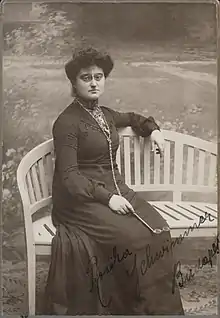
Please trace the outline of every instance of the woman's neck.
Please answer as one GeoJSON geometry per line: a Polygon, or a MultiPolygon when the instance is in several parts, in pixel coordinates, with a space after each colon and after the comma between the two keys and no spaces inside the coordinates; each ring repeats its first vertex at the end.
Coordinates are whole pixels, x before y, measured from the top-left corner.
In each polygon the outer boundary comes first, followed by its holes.
{"type": "Polygon", "coordinates": [[[80,96],[76,95],[75,100],[76,101],[84,107],[89,109],[93,109],[98,106],[98,99],[94,100],[87,100],[83,98],[80,96]]]}

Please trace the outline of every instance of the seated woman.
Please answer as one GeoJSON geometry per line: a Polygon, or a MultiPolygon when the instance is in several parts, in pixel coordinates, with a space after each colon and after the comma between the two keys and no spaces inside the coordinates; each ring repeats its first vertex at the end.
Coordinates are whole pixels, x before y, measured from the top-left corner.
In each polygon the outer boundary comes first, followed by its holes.
{"type": "Polygon", "coordinates": [[[72,85],[73,92],[75,97],[73,101],[58,117],[53,126],[53,135],[56,159],[53,186],[53,203],[52,220],[57,229],[56,235],[53,239],[51,262],[46,289],[47,313],[72,315],[81,314],[88,315],[115,314],[131,315],[135,314],[164,315],[184,315],[179,291],[177,287],[172,291],[174,276],[173,270],[174,262],[172,252],[165,248],[171,239],[167,223],[153,207],[125,184],[116,164],[116,154],[119,143],[118,129],[130,125],[134,131],[141,136],[150,136],[152,141],[156,143],[162,153],[164,140],[158,126],[152,117],[147,118],[133,112],[122,113],[99,104],[99,98],[104,92],[105,81],[113,68],[113,61],[108,54],[90,47],[76,49],[71,60],[65,66],[66,74],[72,85]],[[137,213],[146,224],[134,216],[133,212],[137,213]],[[158,235],[154,233],[153,229],[162,229],[158,235]]]}

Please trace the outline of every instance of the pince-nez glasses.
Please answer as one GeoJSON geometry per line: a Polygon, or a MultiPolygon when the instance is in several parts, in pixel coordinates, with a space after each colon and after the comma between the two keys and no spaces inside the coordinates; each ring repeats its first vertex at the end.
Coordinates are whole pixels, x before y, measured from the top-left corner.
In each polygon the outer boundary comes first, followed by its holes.
{"type": "Polygon", "coordinates": [[[155,234],[159,234],[163,232],[169,232],[170,230],[171,229],[167,226],[165,226],[161,229],[158,228],[154,229],[146,222],[135,212],[132,212],[132,213],[137,219],[141,221],[143,225],[144,225],[148,228],[155,234]]]}

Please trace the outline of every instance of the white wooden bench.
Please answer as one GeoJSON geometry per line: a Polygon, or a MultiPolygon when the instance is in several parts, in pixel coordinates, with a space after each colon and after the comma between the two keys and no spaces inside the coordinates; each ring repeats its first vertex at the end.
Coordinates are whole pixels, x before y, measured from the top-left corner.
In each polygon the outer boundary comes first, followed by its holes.
{"type": "MultiPolygon", "coordinates": [[[[167,221],[171,229],[171,235],[176,238],[195,223],[199,224],[199,217],[211,214],[211,222],[208,217],[198,228],[188,232],[189,236],[215,236],[217,232],[217,204],[205,202],[190,202],[182,201],[182,192],[216,193],[216,169],[217,145],[201,139],[171,131],[163,130],[165,141],[165,150],[163,158],[151,150],[149,139],[136,136],[132,129],[128,127],[120,131],[120,146],[117,155],[117,161],[119,169],[124,176],[127,184],[136,191],[144,192],[155,191],[171,191],[173,195],[173,201],[149,201],[167,221]]],[[[21,160],[17,172],[17,181],[23,205],[24,220],[27,254],[28,291],[29,305],[29,315],[35,315],[36,255],[51,255],[51,241],[53,236],[50,232],[57,232],[52,224],[50,215],[45,216],[33,222],[32,217],[42,209],[51,205],[51,189],[54,163],[53,146],[53,140],[51,139],[34,148],[21,160]]]]}

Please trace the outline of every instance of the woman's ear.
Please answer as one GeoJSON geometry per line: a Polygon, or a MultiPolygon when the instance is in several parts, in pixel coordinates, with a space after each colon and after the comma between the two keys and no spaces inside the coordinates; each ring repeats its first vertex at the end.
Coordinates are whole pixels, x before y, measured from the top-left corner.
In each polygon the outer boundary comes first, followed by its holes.
{"type": "Polygon", "coordinates": [[[71,84],[71,96],[74,97],[76,96],[76,88],[74,84],[71,84]]]}

